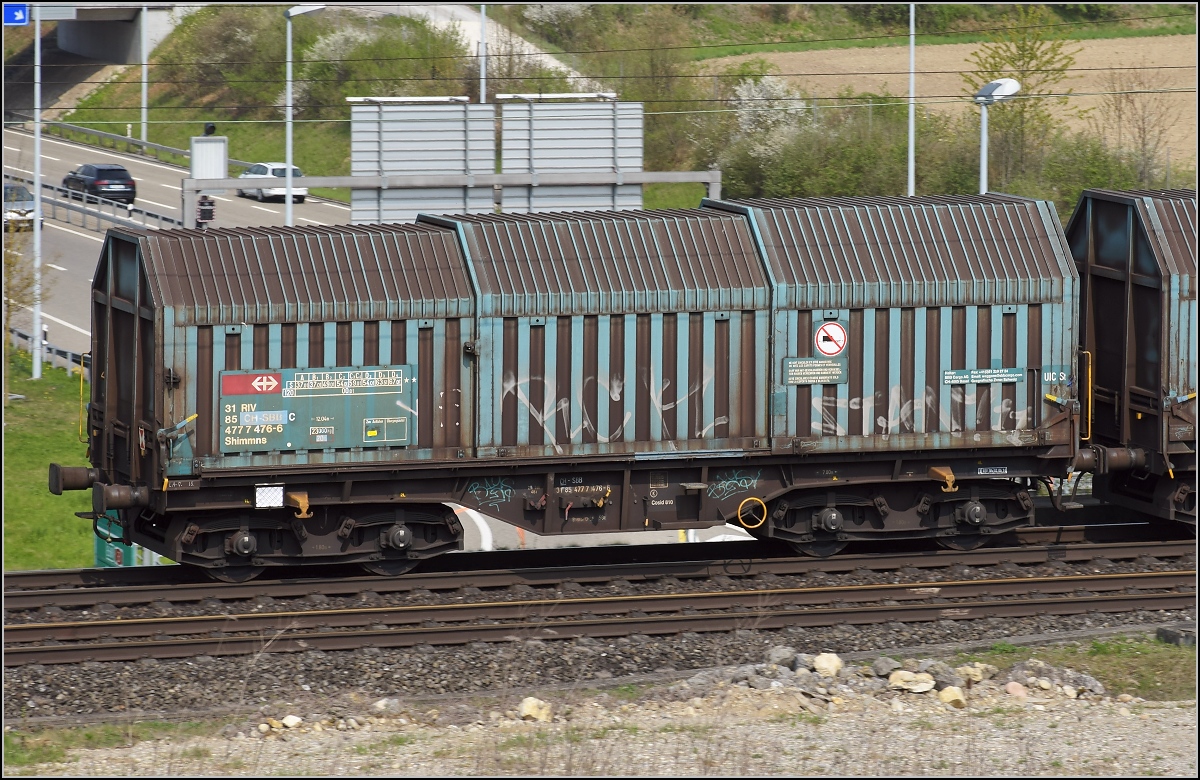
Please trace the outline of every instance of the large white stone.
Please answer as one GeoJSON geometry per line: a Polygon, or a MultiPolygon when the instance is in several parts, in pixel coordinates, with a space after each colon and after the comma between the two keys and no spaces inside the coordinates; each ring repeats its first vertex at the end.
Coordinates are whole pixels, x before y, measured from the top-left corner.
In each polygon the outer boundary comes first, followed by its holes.
{"type": "Polygon", "coordinates": [[[959,676],[966,680],[977,683],[990,679],[996,675],[999,670],[993,665],[977,662],[972,662],[959,667],[954,670],[959,676]]]}
{"type": "Polygon", "coordinates": [[[282,725],[289,729],[293,729],[299,726],[304,720],[300,717],[295,715],[288,715],[282,719],[282,725]]]}
{"type": "Polygon", "coordinates": [[[520,718],[524,720],[535,720],[541,722],[549,722],[552,718],[552,708],[550,704],[534,697],[526,697],[520,703],[518,713],[520,718]]]}
{"type": "Polygon", "coordinates": [[[948,686],[937,693],[940,701],[959,709],[965,708],[967,703],[964,695],[962,689],[956,686],[948,686]]]}
{"type": "Polygon", "coordinates": [[[934,688],[936,683],[932,675],[924,672],[916,673],[905,670],[895,670],[888,678],[889,688],[899,689],[917,693],[926,692],[934,688]]]}
{"type": "Polygon", "coordinates": [[[843,667],[843,662],[837,654],[831,653],[823,653],[816,656],[813,660],[813,671],[820,675],[826,677],[834,678],[843,667]]]}

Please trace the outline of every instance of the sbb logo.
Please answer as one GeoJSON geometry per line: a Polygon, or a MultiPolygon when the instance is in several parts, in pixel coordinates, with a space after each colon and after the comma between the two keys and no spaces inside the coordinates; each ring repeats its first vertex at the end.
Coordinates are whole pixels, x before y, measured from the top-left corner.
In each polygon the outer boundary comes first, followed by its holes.
{"type": "Polygon", "coordinates": [[[281,393],[282,383],[282,375],[277,373],[266,373],[262,374],[243,374],[222,376],[221,389],[222,395],[244,395],[277,394],[281,393]]]}

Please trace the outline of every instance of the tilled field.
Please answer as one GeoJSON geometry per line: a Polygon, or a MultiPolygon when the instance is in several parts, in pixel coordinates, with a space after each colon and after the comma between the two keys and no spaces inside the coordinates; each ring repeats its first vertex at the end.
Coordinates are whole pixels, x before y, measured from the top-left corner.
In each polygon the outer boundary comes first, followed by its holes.
{"type": "MultiPolygon", "coordinates": [[[[1195,164],[1197,143],[1197,36],[1175,36],[1071,41],[1069,48],[1079,50],[1073,71],[1061,87],[1075,92],[1062,116],[1068,127],[1078,131],[1096,120],[1103,106],[1102,92],[1106,91],[1107,68],[1148,67],[1148,78],[1155,88],[1183,90],[1163,97],[1167,115],[1157,117],[1170,122],[1165,144],[1173,161],[1195,164]],[[1174,66],[1155,70],[1159,66],[1174,66]]],[[[894,95],[908,95],[908,48],[902,46],[743,55],[706,61],[708,72],[717,72],[730,65],[757,57],[775,64],[790,83],[811,95],[832,97],[845,87],[857,92],[887,89],[894,95]]],[[[960,73],[972,67],[967,58],[979,48],[977,44],[917,46],[917,100],[929,101],[929,110],[955,114],[978,112],[966,98],[960,73]]]]}

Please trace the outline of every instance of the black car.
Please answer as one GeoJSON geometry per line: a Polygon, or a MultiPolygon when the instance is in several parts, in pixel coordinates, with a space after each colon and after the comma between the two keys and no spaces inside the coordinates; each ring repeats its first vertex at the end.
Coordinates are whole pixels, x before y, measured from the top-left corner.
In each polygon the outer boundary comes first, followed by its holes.
{"type": "Polygon", "coordinates": [[[63,178],[62,186],[67,189],[128,204],[132,204],[136,196],[136,183],[124,167],[114,164],[83,164],[63,178]]]}

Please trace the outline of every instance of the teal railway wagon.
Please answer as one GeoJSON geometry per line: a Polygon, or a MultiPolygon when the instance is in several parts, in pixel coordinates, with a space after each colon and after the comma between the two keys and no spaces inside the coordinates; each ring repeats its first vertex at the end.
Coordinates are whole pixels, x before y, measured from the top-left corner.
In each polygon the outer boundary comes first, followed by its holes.
{"type": "Polygon", "coordinates": [[[730,202],[704,200],[704,208],[746,215],[772,281],[771,437],[773,453],[796,455],[794,470],[772,492],[770,533],[827,552],[882,531],[935,535],[951,546],[976,546],[995,533],[1029,521],[1031,509],[1026,479],[1065,474],[1074,457],[1078,418],[1074,365],[1078,280],[1052,203],[1002,195],[857,198],[765,199],[730,202]]]}
{"type": "Polygon", "coordinates": [[[227,579],[245,579],[269,566],[340,562],[394,574],[461,544],[462,529],[451,506],[468,507],[537,534],[700,528],[732,522],[810,553],[827,556],[854,539],[929,538],[957,548],[977,545],[1032,518],[1031,480],[1066,474],[1078,451],[1077,275],[1051,203],[1005,196],[708,202],[701,209],[419,217],[415,224],[186,231],[109,230],[93,285],[93,389],[89,412],[91,468],[50,468],[50,490],[93,489],[93,514],[117,518],[123,539],[227,579]]]}
{"type": "Polygon", "coordinates": [[[1196,524],[1197,255],[1197,203],[1195,190],[1149,191],[1115,191],[1095,189],[1084,191],[1066,232],[1080,274],[1083,296],[1079,342],[1083,357],[1081,372],[1086,385],[1084,444],[1094,461],[1093,493],[1107,501],[1169,521],[1196,524]],[[1109,455],[1113,451],[1131,451],[1138,462],[1132,470],[1109,455]]]}

